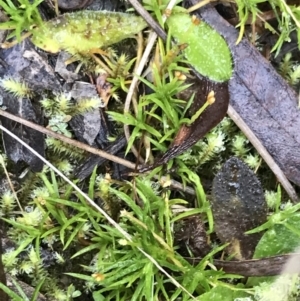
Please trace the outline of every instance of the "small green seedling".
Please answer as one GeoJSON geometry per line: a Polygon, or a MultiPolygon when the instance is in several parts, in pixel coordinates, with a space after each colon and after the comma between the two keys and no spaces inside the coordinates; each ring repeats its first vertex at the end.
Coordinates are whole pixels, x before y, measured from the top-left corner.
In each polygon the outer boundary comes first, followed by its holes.
{"type": "Polygon", "coordinates": [[[109,46],[122,40],[131,37],[144,29],[147,25],[145,21],[140,17],[130,14],[117,12],[99,11],[78,11],[80,12],[67,13],[60,16],[47,22],[44,22],[42,26],[32,30],[32,35],[31,39],[34,45],[48,52],[55,53],[64,50],[73,55],[81,54],[86,55],[99,52],[100,48],[109,46]]]}
{"type": "Polygon", "coordinates": [[[167,24],[172,36],[176,39],[178,43],[189,45],[182,52],[190,64],[202,75],[216,82],[224,82],[229,80],[232,75],[233,69],[232,56],[229,48],[226,42],[221,35],[206,23],[195,17],[183,12],[177,13],[176,12],[167,18],[167,24]]]}

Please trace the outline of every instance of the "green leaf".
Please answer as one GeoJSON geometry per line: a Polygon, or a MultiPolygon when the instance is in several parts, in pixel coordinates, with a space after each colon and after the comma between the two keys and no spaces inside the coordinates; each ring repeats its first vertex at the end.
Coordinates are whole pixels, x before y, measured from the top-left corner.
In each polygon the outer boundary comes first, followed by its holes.
{"type": "Polygon", "coordinates": [[[140,127],[136,126],[133,130],[131,134],[130,138],[127,143],[127,146],[125,154],[127,155],[129,153],[132,146],[136,138],[137,138],[141,135],[141,131],[140,127]]]}
{"type": "Polygon", "coordinates": [[[59,226],[52,228],[47,231],[44,233],[43,234],[41,237],[42,238],[49,236],[56,232],[60,231],[61,227],[59,226]]]}
{"type": "Polygon", "coordinates": [[[82,205],[83,204],[72,202],[74,201],[69,201],[64,199],[48,197],[45,197],[46,202],[47,201],[56,203],[61,205],[70,206],[70,207],[79,211],[82,211],[85,212],[89,210],[82,205]]]}
{"type": "Polygon", "coordinates": [[[12,252],[9,257],[9,261],[6,262],[6,266],[10,266],[17,256],[27,248],[29,244],[31,244],[34,238],[35,237],[29,237],[22,241],[22,242],[15,251],[12,252]]]}
{"type": "Polygon", "coordinates": [[[143,275],[144,273],[145,277],[143,280],[144,285],[143,288],[143,295],[145,296],[146,300],[153,300],[154,288],[155,287],[154,282],[154,278],[155,268],[153,271],[153,264],[150,262],[149,262],[144,266],[143,271],[143,275]]]}
{"type": "Polygon", "coordinates": [[[0,24],[0,30],[4,30],[15,29],[16,26],[14,21],[7,21],[7,22],[0,24]]]}
{"type": "Polygon", "coordinates": [[[130,114],[129,113],[125,114],[122,113],[122,114],[110,111],[107,111],[108,114],[116,121],[123,123],[123,124],[136,126],[137,124],[137,120],[130,114]]]}
{"type": "Polygon", "coordinates": [[[17,301],[24,301],[24,298],[19,296],[13,291],[6,286],[1,282],[0,283],[0,289],[2,289],[12,300],[17,301]]]}
{"type": "Polygon", "coordinates": [[[88,252],[90,252],[95,249],[101,249],[102,245],[97,243],[98,244],[93,244],[86,247],[80,250],[73,255],[72,255],[71,259],[75,258],[75,257],[79,256],[88,252]]]}
{"type": "MultiPolygon", "coordinates": [[[[143,291],[144,285],[144,281],[139,281],[139,282],[135,290],[133,295],[132,296],[131,301],[134,301],[139,300],[142,289],[143,291]]],[[[152,300],[154,299],[150,299],[148,300],[152,300]]]]}
{"type": "MultiPolygon", "coordinates": [[[[63,250],[66,250],[70,244],[71,244],[75,237],[82,228],[84,224],[85,224],[87,220],[86,219],[78,218],[78,215],[73,217],[74,221],[72,221],[72,223],[76,221],[76,217],[77,218],[77,222],[81,222],[74,228],[76,229],[72,229],[72,231],[67,241],[64,246],[63,250]]],[[[62,242],[64,243],[63,240],[62,242]]]]}
{"type": "MultiPolygon", "coordinates": [[[[237,298],[249,297],[249,296],[246,292],[234,290],[227,287],[221,286],[217,286],[213,288],[208,292],[203,294],[199,299],[199,301],[230,301],[237,300],[237,298]]],[[[242,286],[241,284],[237,286],[242,286]]]]}
{"type": "Polygon", "coordinates": [[[96,301],[103,301],[107,300],[106,297],[104,297],[102,293],[98,291],[94,291],[92,295],[93,295],[93,300],[96,301]]]}
{"type": "Polygon", "coordinates": [[[56,196],[56,192],[53,186],[52,185],[52,184],[47,177],[45,173],[41,173],[39,174],[44,183],[48,190],[51,196],[56,196]]]}
{"type": "Polygon", "coordinates": [[[72,276],[72,277],[80,279],[85,281],[92,282],[97,282],[95,283],[99,282],[94,278],[90,276],[77,273],[63,273],[66,275],[72,276]]]}
{"type": "Polygon", "coordinates": [[[38,300],[39,296],[40,290],[42,286],[43,285],[46,278],[43,278],[38,282],[37,286],[36,286],[32,296],[31,301],[35,301],[38,300]]]}
{"type": "Polygon", "coordinates": [[[173,223],[177,221],[193,215],[197,215],[203,213],[203,210],[198,208],[194,208],[196,209],[192,209],[184,212],[175,216],[171,221],[171,223],[173,223]]]}
{"type": "Polygon", "coordinates": [[[20,229],[27,232],[30,235],[34,237],[37,237],[40,233],[41,232],[37,229],[31,226],[29,226],[19,223],[15,221],[4,218],[0,218],[15,227],[16,229],[20,229]]]}
{"type": "Polygon", "coordinates": [[[94,199],[95,184],[97,173],[96,174],[97,169],[97,165],[96,165],[91,176],[89,181],[89,185],[88,196],[92,199],[94,199]]]}
{"type": "Polygon", "coordinates": [[[288,225],[280,224],[274,225],[274,227],[266,232],[263,236],[259,242],[257,246],[254,254],[254,258],[261,258],[293,252],[299,245],[300,233],[300,213],[296,213],[287,220],[288,225]],[[295,230],[299,231],[298,234],[287,227],[292,226],[295,230]]]}
{"type": "Polygon", "coordinates": [[[72,13],[66,13],[49,21],[44,23],[42,27],[32,30],[32,41],[34,45],[44,50],[55,54],[61,50],[65,50],[74,55],[79,54],[88,54],[94,49],[109,46],[122,40],[131,37],[145,28],[148,24],[141,17],[131,14],[117,12],[101,11],[94,11],[85,10],[72,13]]]}
{"type": "Polygon", "coordinates": [[[232,77],[233,67],[232,58],[230,50],[227,44],[221,35],[206,23],[201,20],[192,20],[191,16],[186,13],[174,13],[166,21],[172,36],[181,44],[186,44],[189,46],[183,50],[184,55],[188,61],[199,73],[208,78],[215,81],[220,82],[228,81],[232,77]]]}

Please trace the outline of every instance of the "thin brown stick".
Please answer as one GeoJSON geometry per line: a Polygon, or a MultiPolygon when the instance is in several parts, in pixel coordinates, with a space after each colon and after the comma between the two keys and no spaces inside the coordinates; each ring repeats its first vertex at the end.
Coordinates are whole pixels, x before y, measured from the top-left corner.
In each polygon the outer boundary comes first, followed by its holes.
{"type": "Polygon", "coordinates": [[[197,4],[192,6],[187,9],[187,12],[191,13],[192,12],[199,9],[208,4],[214,1],[212,0],[206,0],[202,1],[198,3],[197,4]]]}
{"type": "Polygon", "coordinates": [[[274,160],[267,150],[249,127],[234,109],[231,105],[229,105],[227,113],[230,117],[240,129],[252,144],[273,172],[293,202],[298,202],[299,200],[297,195],[293,187],[290,183],[286,177],[283,172],[274,160]]]}
{"type": "Polygon", "coordinates": [[[0,165],[2,165],[2,167],[6,176],[8,183],[12,193],[13,193],[14,198],[15,198],[21,212],[23,212],[24,211],[21,205],[16,192],[13,185],[7,170],[5,164],[4,160],[2,155],[0,155],[0,165]]]}
{"type": "Polygon", "coordinates": [[[18,44],[22,41],[26,39],[27,38],[33,34],[30,32],[26,32],[28,33],[23,34],[20,39],[21,40],[14,40],[11,42],[6,41],[6,42],[0,44],[1,46],[1,48],[8,49],[6,48],[10,48],[18,44]]]}
{"type": "Polygon", "coordinates": [[[131,169],[135,169],[135,164],[129,161],[110,154],[104,151],[100,150],[78,141],[69,138],[63,135],[57,133],[51,130],[29,121],[22,118],[14,115],[2,110],[0,110],[0,115],[17,122],[29,127],[40,132],[62,141],[76,147],[86,151],[102,157],[106,159],[117,163],[127,167],[131,169]]]}
{"type": "Polygon", "coordinates": [[[167,36],[165,32],[161,26],[157,23],[149,13],[140,3],[138,0],[129,0],[129,1],[131,4],[140,15],[157,34],[160,37],[164,40],[168,37],[167,36]]]}
{"type": "MultiPolygon", "coordinates": [[[[136,97],[137,93],[137,86],[138,80],[136,76],[135,75],[131,83],[124,105],[124,114],[125,114],[129,113],[130,109],[130,105],[133,104],[133,108],[136,116],[138,115],[138,105],[136,97]]],[[[134,74],[136,74],[140,75],[142,71],[141,67],[139,66],[144,66],[145,63],[141,62],[141,61],[145,60],[145,57],[143,53],[144,48],[143,45],[143,38],[140,32],[137,39],[138,45],[137,54],[137,58],[134,70],[134,74]]],[[[134,144],[131,147],[131,151],[140,163],[143,164],[144,160],[140,155],[134,144]]],[[[131,135],[129,125],[125,124],[124,125],[124,132],[127,142],[129,141],[131,135]]]]}

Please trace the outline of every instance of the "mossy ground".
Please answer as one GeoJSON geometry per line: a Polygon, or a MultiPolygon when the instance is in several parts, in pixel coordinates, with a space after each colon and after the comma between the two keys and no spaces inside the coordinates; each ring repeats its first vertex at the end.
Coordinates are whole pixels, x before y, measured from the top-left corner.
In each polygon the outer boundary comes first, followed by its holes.
{"type": "MultiPolygon", "coordinates": [[[[286,235],[295,239],[299,236],[298,205],[292,205],[279,187],[274,176],[243,135],[229,118],[225,119],[193,147],[163,167],[159,167],[149,175],[130,175],[128,170],[120,177],[114,177],[115,166],[108,164],[95,170],[89,178],[77,184],[100,208],[92,207],[81,194],[47,168],[38,174],[29,172],[24,178],[13,181],[13,190],[7,182],[3,171],[3,190],[1,202],[3,240],[7,240],[10,247],[4,246],[3,262],[8,273],[21,279],[45,294],[49,300],[192,300],[183,287],[198,300],[275,300],[271,283],[247,284],[237,276],[214,270],[212,257],[218,258],[224,248],[213,231],[214,225],[210,205],[212,179],[225,161],[233,155],[243,159],[257,174],[267,195],[270,217],[266,226],[267,233],[264,237],[257,252],[268,256],[274,254],[270,241],[275,230],[283,240],[277,241],[276,248],[285,245],[284,252],[291,252],[292,248],[286,248],[286,235]],[[200,216],[211,247],[206,258],[194,267],[183,257],[187,254],[193,256],[193,249],[179,250],[178,234],[174,231],[185,219],[195,214],[200,216]],[[100,213],[101,208],[130,236],[125,236],[100,213]],[[194,195],[184,192],[185,185],[194,190],[194,195]],[[144,256],[140,250],[144,251],[153,258],[154,262],[144,256]],[[168,276],[158,269],[156,262],[170,275],[168,276]],[[182,288],[170,280],[170,276],[178,282],[182,288]],[[173,189],[178,183],[182,185],[180,189],[173,189]]],[[[146,95],[140,95],[134,112],[124,119],[122,103],[111,100],[108,106],[114,119],[115,135],[122,132],[123,123],[130,125],[132,133],[129,145],[141,145],[140,155],[150,161],[166,151],[184,118],[186,102],[176,97],[186,84],[174,75],[176,70],[188,75],[184,58],[169,45],[160,41],[153,60],[160,59],[165,63],[152,66],[153,79],[143,79],[146,95]]],[[[112,85],[112,95],[119,92],[119,99],[126,93],[132,76],[134,59],[122,56],[122,50],[103,58],[101,67],[87,58],[80,72],[92,75],[105,64],[114,75],[109,81],[112,85]]],[[[68,136],[73,136],[67,119],[80,113],[66,94],[50,95],[41,104],[54,129],[68,136]]],[[[73,181],[72,172],[78,164],[78,160],[88,155],[48,138],[47,157],[73,181]]],[[[19,1],[23,8],[8,1],[1,1],[0,5],[12,16],[17,16],[12,27],[18,39],[22,30],[29,30],[31,25],[22,14],[37,6],[41,1],[19,1]]],[[[264,3],[283,11],[282,30],[276,44],[278,50],[292,30],[300,30],[286,21],[286,13],[291,20],[299,18],[297,7],[291,6],[289,11],[282,1],[264,3]]],[[[253,26],[247,25],[250,14],[257,18],[259,8],[256,2],[238,0],[237,5],[243,34],[253,34],[253,26]]],[[[278,70],[295,86],[299,85],[299,56],[293,54],[285,56],[278,70]]],[[[282,300],[297,300],[299,279],[294,278],[288,291],[282,300]]],[[[9,92],[17,91],[19,97],[31,97],[26,88],[20,84],[17,88],[5,87],[9,92]]],[[[20,170],[4,157],[8,171],[16,178],[20,175],[20,170]]],[[[149,1],[144,5],[149,10],[161,14],[156,1],[149,1]]],[[[99,103],[87,103],[82,111],[99,110],[99,103]]],[[[34,8],[30,20],[37,24],[42,21],[34,8]]],[[[15,300],[25,300],[23,294],[19,292],[11,297],[15,300]]],[[[180,245],[189,245],[188,239],[180,241],[180,245]]]]}

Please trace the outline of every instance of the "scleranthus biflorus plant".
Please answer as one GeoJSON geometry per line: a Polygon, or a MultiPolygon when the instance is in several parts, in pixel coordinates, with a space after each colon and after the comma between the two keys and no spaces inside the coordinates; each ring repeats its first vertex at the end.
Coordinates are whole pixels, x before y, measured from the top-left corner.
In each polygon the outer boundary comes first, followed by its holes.
{"type": "Polygon", "coordinates": [[[180,120],[183,118],[186,101],[179,99],[176,95],[188,87],[184,82],[183,78],[185,78],[184,73],[188,73],[188,68],[179,66],[177,63],[182,60],[182,56],[177,56],[180,50],[176,47],[172,50],[169,46],[165,49],[161,49],[163,64],[159,67],[153,64],[151,70],[153,77],[153,83],[143,78],[139,79],[154,92],[140,97],[139,103],[136,109],[137,115],[129,114],[125,115],[122,113],[108,111],[114,120],[121,123],[134,126],[131,136],[128,142],[127,153],[135,141],[139,139],[146,150],[146,160],[153,161],[152,150],[166,151],[167,147],[166,142],[171,142],[180,126],[180,120]],[[181,73],[182,77],[177,74],[181,73]],[[161,109],[162,113],[158,114],[161,109]],[[161,129],[160,133],[157,129],[161,129]]]}

